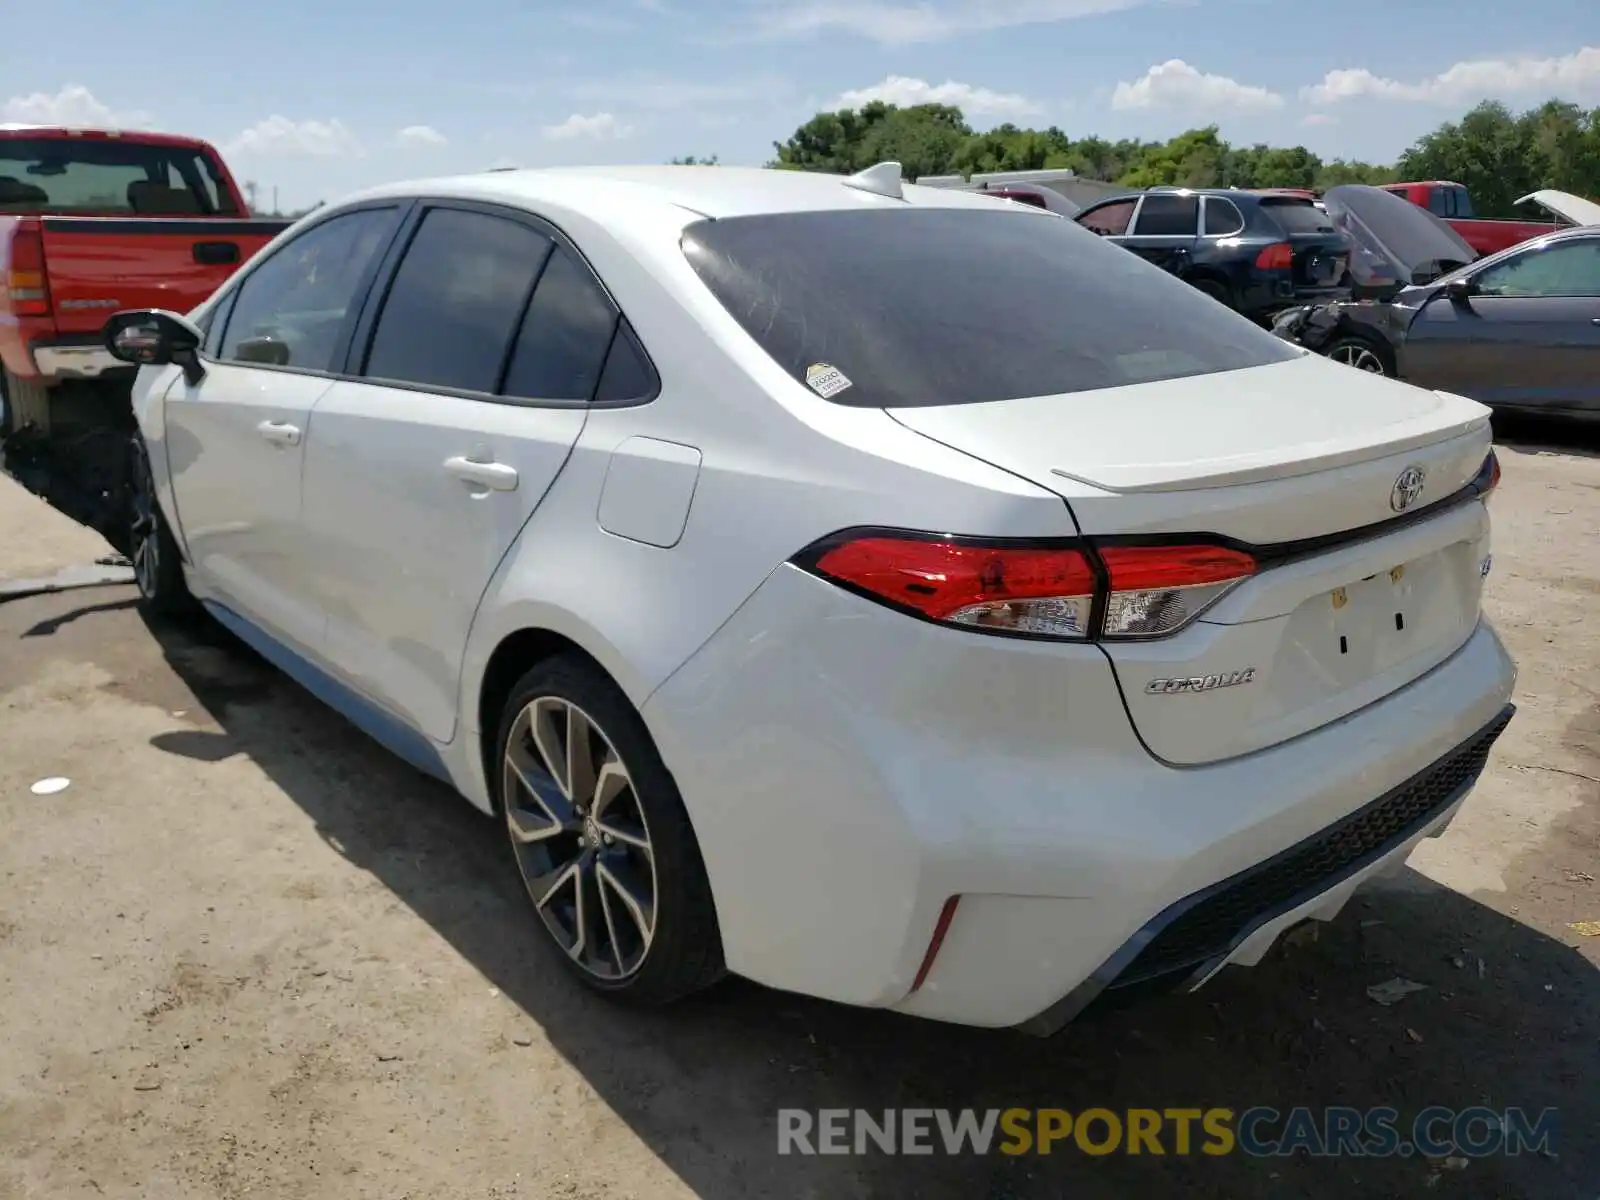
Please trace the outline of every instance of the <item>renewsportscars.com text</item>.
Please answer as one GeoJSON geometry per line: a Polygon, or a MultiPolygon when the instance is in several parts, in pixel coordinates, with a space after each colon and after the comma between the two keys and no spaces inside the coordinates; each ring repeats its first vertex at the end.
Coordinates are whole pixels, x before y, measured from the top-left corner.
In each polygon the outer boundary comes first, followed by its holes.
{"type": "Polygon", "coordinates": [[[1057,1152],[1091,1155],[1224,1155],[1343,1157],[1481,1157],[1555,1152],[1556,1110],[1429,1107],[1404,1121],[1396,1108],[1298,1107],[1285,1110],[1259,1106],[1241,1110],[1225,1108],[1068,1109],[782,1109],[776,1114],[779,1155],[861,1155],[871,1153],[907,1155],[1046,1155],[1057,1152]]]}

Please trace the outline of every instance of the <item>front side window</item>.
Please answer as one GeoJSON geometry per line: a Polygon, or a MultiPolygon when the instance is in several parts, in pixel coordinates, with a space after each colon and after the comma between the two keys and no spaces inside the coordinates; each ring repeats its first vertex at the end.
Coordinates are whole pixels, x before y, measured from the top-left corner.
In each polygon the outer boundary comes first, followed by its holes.
{"type": "Polygon", "coordinates": [[[1193,236],[1197,233],[1198,199],[1195,195],[1147,194],[1139,211],[1132,233],[1137,236],[1193,236]]]}
{"type": "Polygon", "coordinates": [[[1428,210],[1437,216],[1445,217],[1450,215],[1450,204],[1449,189],[1438,187],[1431,187],[1428,193],[1428,210]]]}
{"type": "Polygon", "coordinates": [[[1584,239],[1557,243],[1528,250],[1479,273],[1475,280],[1481,294],[1491,296],[1600,298],[1600,239],[1584,239]]]}
{"type": "Polygon", "coordinates": [[[490,394],[497,389],[506,357],[534,285],[554,244],[551,238],[522,222],[478,212],[437,207],[427,213],[404,255],[377,321],[364,371],[368,378],[490,394]]]}
{"type": "Polygon", "coordinates": [[[1103,235],[1118,236],[1126,232],[1137,202],[1131,199],[1104,205],[1079,215],[1077,221],[1086,228],[1103,235]]]}
{"type": "Polygon", "coordinates": [[[1072,224],[997,206],[994,211],[907,206],[901,208],[767,214],[695,222],[684,231],[683,249],[690,264],[715,297],[756,343],[796,381],[835,403],[863,407],[933,406],[1066,394],[1212,373],[1292,360],[1302,352],[1115,243],[1104,242],[1072,224]]]}
{"type": "Polygon", "coordinates": [[[346,320],[360,300],[359,292],[370,266],[386,247],[398,223],[397,209],[389,208],[355,210],[327,219],[287,242],[253,268],[236,291],[217,357],[224,361],[285,366],[314,371],[332,371],[346,320]]]}

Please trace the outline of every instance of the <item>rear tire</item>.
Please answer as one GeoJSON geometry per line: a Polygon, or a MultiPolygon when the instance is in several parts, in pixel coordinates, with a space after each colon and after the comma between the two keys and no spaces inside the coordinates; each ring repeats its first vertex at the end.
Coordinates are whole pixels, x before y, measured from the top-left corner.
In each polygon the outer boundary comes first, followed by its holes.
{"type": "Polygon", "coordinates": [[[1233,308],[1231,290],[1226,283],[1212,277],[1199,277],[1188,280],[1192,287],[1228,308],[1233,308]]]}
{"type": "Polygon", "coordinates": [[[1389,354],[1380,346],[1367,338],[1351,335],[1341,335],[1333,340],[1322,352],[1326,357],[1365,372],[1393,378],[1397,373],[1389,354]]]}
{"type": "Polygon", "coordinates": [[[568,969],[586,986],[609,997],[645,1006],[661,1006],[712,985],[726,971],[712,895],[700,850],[675,782],[662,761],[641,718],[617,686],[585,657],[559,655],[533,667],[515,685],[501,715],[491,786],[504,819],[514,860],[541,924],[568,969]]]}
{"type": "Polygon", "coordinates": [[[152,615],[167,618],[183,618],[195,615],[199,608],[186,583],[179,549],[159,505],[147,450],[141,436],[136,435],[130,442],[130,526],[128,538],[128,556],[132,562],[143,608],[152,615]]]}

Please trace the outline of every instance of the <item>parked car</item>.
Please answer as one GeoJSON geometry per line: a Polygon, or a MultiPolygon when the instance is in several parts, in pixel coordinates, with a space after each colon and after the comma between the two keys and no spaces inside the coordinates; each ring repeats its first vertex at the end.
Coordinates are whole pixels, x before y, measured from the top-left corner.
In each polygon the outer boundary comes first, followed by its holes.
{"type": "Polygon", "coordinates": [[[732,971],[777,988],[950,1021],[1051,1032],[1098,997],[1201,983],[1227,963],[1253,963],[1286,927],[1333,914],[1361,882],[1449,823],[1509,718],[1514,667],[1480,609],[1495,469],[1486,410],[1470,401],[1356,373],[1299,350],[1069,221],[969,194],[904,185],[892,163],[857,176],[674,167],[521,171],[375,188],[310,215],[189,317],[149,310],[118,314],[106,326],[111,353],[139,365],[136,573],[145,605],[169,613],[194,602],[362,728],[499,819],[543,933],[582,982],[607,995],[664,1003],[732,971]]]}
{"type": "MultiPolygon", "coordinates": [[[[1463,185],[1448,180],[1386,184],[1384,190],[1396,195],[1444,220],[1482,257],[1558,230],[1561,226],[1559,219],[1531,221],[1483,219],[1476,216],[1469,190],[1463,185]]],[[[1517,204],[1529,203],[1533,197],[1523,197],[1517,204]]]]}
{"type": "Polygon", "coordinates": [[[975,194],[988,196],[992,198],[1013,200],[1069,218],[1074,217],[1081,211],[1081,206],[1068,199],[1053,188],[1042,185],[1023,182],[1000,186],[981,187],[973,190],[975,194]]]}
{"type": "Polygon", "coordinates": [[[30,487],[47,492],[82,519],[109,533],[126,522],[111,497],[119,495],[127,438],[133,427],[128,395],[134,372],[108,354],[99,335],[107,317],[116,310],[148,305],[184,311],[197,305],[291,221],[255,218],[216,149],[198,139],[146,132],[8,125],[0,127],[0,318],[0,440],[5,466],[30,487]],[[111,428],[114,438],[83,437],[111,428]]]}
{"type": "Polygon", "coordinates": [[[1214,299],[1259,322],[1284,308],[1297,304],[1342,298],[1348,293],[1341,283],[1349,256],[1345,240],[1313,201],[1302,196],[1223,189],[1154,189],[1147,192],[1116,197],[1088,207],[1076,217],[1078,223],[1171,272],[1214,299]]]}
{"type": "Polygon", "coordinates": [[[1385,263],[1394,280],[1375,302],[1332,304],[1285,312],[1274,328],[1281,337],[1359,368],[1468,396],[1494,407],[1600,418],[1600,204],[1546,192],[1546,201],[1578,225],[1484,258],[1453,262],[1450,254],[1471,251],[1434,217],[1372,188],[1335,188],[1327,194],[1331,214],[1365,252],[1353,261],[1385,263]]]}

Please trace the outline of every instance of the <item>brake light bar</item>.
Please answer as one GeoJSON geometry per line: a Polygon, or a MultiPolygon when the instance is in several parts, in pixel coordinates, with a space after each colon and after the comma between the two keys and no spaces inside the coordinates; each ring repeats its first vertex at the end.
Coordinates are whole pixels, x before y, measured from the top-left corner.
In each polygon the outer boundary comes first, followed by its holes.
{"type": "Polygon", "coordinates": [[[1479,496],[1486,501],[1499,485],[1501,480],[1501,467],[1495,451],[1491,448],[1478,474],[1473,481],[1473,486],[1477,488],[1479,496]]]}
{"type": "Polygon", "coordinates": [[[42,232],[35,222],[18,223],[12,232],[9,251],[9,266],[5,282],[10,311],[16,316],[48,316],[51,311],[50,297],[46,280],[42,232]]]}
{"type": "Polygon", "coordinates": [[[1096,546],[1077,540],[1026,542],[949,537],[894,530],[860,530],[834,535],[795,557],[798,566],[862,596],[934,622],[1005,635],[1071,640],[1156,638],[1183,629],[1259,568],[1254,557],[1242,551],[1214,544],[1096,546]]]}

